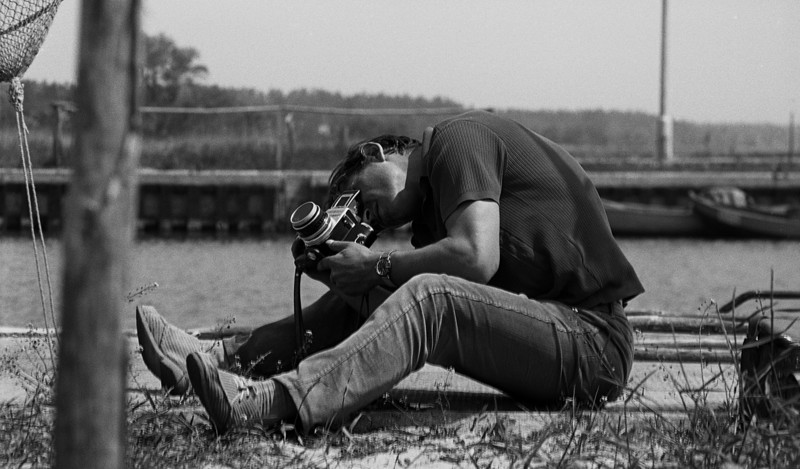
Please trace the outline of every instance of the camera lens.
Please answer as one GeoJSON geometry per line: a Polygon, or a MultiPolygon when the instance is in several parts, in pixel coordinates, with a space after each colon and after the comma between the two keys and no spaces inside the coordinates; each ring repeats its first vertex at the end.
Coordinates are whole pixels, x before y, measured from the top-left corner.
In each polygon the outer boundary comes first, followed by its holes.
{"type": "Polygon", "coordinates": [[[318,244],[326,239],[325,235],[332,229],[330,218],[327,212],[322,211],[318,205],[310,201],[302,204],[291,214],[290,221],[293,228],[299,235],[302,240],[308,245],[318,244]]]}

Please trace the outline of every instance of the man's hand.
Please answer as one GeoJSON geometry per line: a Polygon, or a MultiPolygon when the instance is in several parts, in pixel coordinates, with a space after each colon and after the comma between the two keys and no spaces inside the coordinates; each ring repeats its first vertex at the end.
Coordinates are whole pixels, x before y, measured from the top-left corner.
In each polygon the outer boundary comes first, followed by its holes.
{"type": "Polygon", "coordinates": [[[302,268],[303,272],[311,278],[324,284],[330,288],[330,281],[328,277],[329,271],[319,271],[314,265],[310,268],[303,268],[307,262],[305,251],[306,245],[298,236],[294,241],[291,247],[291,251],[295,262],[295,266],[302,268]]]}
{"type": "Polygon", "coordinates": [[[349,295],[363,295],[380,283],[380,279],[374,269],[380,254],[372,251],[359,243],[339,241],[326,241],[327,246],[338,254],[322,258],[317,267],[319,271],[329,271],[330,287],[349,295]]]}

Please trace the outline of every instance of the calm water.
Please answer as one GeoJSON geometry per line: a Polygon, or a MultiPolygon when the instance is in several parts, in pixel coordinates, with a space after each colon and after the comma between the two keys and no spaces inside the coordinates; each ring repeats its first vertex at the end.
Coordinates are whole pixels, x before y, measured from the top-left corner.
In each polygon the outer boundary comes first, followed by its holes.
{"type": "MultiPolygon", "coordinates": [[[[291,313],[293,269],[289,248],[291,240],[288,236],[269,239],[242,239],[224,240],[202,239],[154,239],[137,241],[134,251],[129,291],[156,281],[160,287],[138,301],[153,305],[170,320],[184,327],[211,326],[228,317],[234,317],[237,325],[254,326],[291,313]]],[[[734,290],[769,289],[770,271],[774,271],[775,288],[800,290],[800,242],[633,239],[624,239],[619,242],[643,281],[647,292],[631,302],[630,309],[657,309],[690,312],[702,307],[712,298],[722,303],[729,301],[734,290]]],[[[31,240],[21,237],[0,237],[0,326],[44,325],[31,240]]],[[[57,309],[60,302],[61,247],[57,239],[49,239],[47,243],[57,309]]],[[[303,300],[306,305],[323,292],[325,287],[305,277],[303,285],[303,300]]],[[[124,307],[124,328],[134,328],[134,303],[124,307]]],[[[403,240],[378,240],[386,246],[407,247],[403,240]]]]}

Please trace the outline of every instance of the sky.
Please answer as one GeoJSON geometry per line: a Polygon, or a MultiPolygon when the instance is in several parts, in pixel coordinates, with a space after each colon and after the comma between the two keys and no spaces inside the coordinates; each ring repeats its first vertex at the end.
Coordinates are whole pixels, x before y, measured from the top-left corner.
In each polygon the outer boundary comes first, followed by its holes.
{"type": "MultiPolygon", "coordinates": [[[[200,51],[199,61],[210,69],[204,83],[264,90],[322,89],[343,94],[370,93],[449,98],[465,106],[543,110],[574,110],[597,109],[659,113],[662,0],[308,0],[143,0],[142,25],[147,34],[165,33],[183,47],[192,47],[200,51]]],[[[667,56],[666,113],[676,119],[700,122],[737,122],[787,124],[791,114],[800,112],[800,0],[669,0],[667,12],[667,56]]],[[[23,78],[63,82],[75,82],[80,1],[63,0],[43,47],[23,78]]]]}

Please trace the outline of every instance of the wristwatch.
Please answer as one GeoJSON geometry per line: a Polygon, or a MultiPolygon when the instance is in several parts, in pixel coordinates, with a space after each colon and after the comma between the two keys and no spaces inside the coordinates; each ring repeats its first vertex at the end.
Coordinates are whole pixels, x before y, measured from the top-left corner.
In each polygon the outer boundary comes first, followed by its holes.
{"type": "Polygon", "coordinates": [[[381,254],[376,264],[375,269],[377,275],[383,278],[387,278],[391,281],[390,277],[392,266],[391,259],[391,255],[397,250],[392,250],[381,254]]]}

